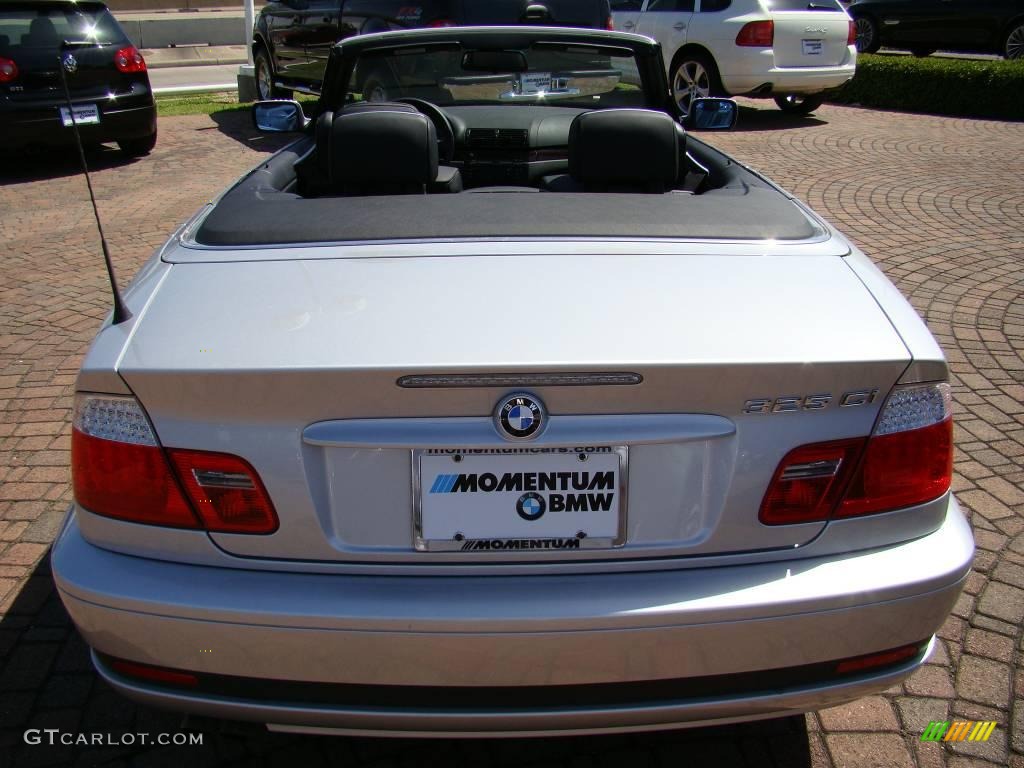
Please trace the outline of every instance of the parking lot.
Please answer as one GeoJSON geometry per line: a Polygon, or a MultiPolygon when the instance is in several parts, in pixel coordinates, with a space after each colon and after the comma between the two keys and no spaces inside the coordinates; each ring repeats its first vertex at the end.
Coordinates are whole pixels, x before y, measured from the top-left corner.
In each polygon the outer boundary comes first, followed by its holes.
{"type": "MultiPolygon", "coordinates": [[[[367,766],[461,765],[470,766],[921,766],[1024,765],[1024,237],[1024,124],[965,120],[824,106],[812,118],[789,118],[765,103],[745,102],[738,131],[711,140],[811,204],[868,252],[919,310],[946,351],[954,376],[958,448],[954,489],[972,517],[978,548],[974,571],[929,664],[904,684],[878,696],[814,715],[743,725],[653,734],[508,741],[436,741],[329,738],[269,734],[257,726],[192,720],[135,706],[114,694],[92,673],[87,654],[55,594],[45,557],[70,499],[68,461],[70,408],[75,376],[86,346],[108,310],[109,292],[85,187],[74,154],[3,156],[0,170],[0,441],[0,765],[312,765],[367,766]],[[187,727],[203,734],[202,746],[167,747],[110,744],[82,747],[25,744],[26,728],[83,733],[176,733],[187,727]],[[997,728],[986,743],[922,743],[919,736],[930,720],[996,720],[997,728]]],[[[124,283],[178,223],[285,140],[254,135],[247,113],[161,118],[158,147],[149,158],[127,163],[113,150],[92,154],[93,182],[115,263],[124,283]]]]}

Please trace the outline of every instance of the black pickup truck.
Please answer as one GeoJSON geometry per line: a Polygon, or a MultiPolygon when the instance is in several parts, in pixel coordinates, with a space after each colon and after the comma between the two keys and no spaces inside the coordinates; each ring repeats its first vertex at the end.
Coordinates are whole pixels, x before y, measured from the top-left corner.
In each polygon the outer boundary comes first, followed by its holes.
{"type": "Polygon", "coordinates": [[[416,27],[479,26],[515,24],[537,24],[570,27],[612,28],[609,0],[273,0],[260,11],[255,24],[252,41],[258,97],[262,99],[290,97],[292,91],[319,94],[330,47],[336,41],[353,35],[416,27]]]}

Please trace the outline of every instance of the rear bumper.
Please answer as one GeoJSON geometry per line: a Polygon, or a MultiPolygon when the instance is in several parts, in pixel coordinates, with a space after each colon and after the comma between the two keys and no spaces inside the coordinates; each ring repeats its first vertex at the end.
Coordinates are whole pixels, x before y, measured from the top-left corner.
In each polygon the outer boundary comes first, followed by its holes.
{"type": "Polygon", "coordinates": [[[837,65],[818,67],[776,67],[770,50],[750,49],[754,52],[732,57],[721,62],[720,75],[724,89],[730,94],[738,95],[756,92],[760,95],[812,94],[840,87],[854,77],[856,66],[856,50],[851,46],[845,59],[837,65]]]}
{"type": "MultiPolygon", "coordinates": [[[[59,109],[64,102],[56,101],[52,103],[33,102],[29,104],[0,103],[0,124],[5,135],[4,148],[15,149],[33,145],[54,146],[70,146],[75,142],[73,129],[62,124],[59,109]]],[[[151,135],[157,131],[157,111],[152,95],[147,91],[141,95],[128,96],[112,101],[73,99],[73,103],[95,103],[99,106],[100,124],[79,125],[79,131],[84,144],[143,138],[151,135]]]]}
{"type": "Polygon", "coordinates": [[[99,662],[100,673],[125,695],[150,704],[209,715],[261,721],[292,728],[329,728],[347,732],[449,735],[518,735],[651,729],[765,717],[825,707],[889,687],[923,663],[923,656],[874,674],[789,685],[779,683],[716,695],[686,692],[686,678],[745,675],[821,663],[914,643],[931,636],[945,619],[960,592],[974,553],[970,528],[952,499],[944,525],[926,537],[881,550],[783,563],[645,573],[511,577],[379,577],[259,572],[176,564],[114,554],[85,542],[73,518],[54,546],[52,564],[61,597],[86,641],[101,654],[207,674],[303,683],[477,689],[491,694],[499,686],[623,685],[631,694],[599,705],[428,707],[402,700],[400,690],[385,703],[368,706],[265,693],[246,694],[174,690],[123,678],[99,662]],[[634,695],[639,684],[680,679],[679,696],[647,701],[634,695]]]}

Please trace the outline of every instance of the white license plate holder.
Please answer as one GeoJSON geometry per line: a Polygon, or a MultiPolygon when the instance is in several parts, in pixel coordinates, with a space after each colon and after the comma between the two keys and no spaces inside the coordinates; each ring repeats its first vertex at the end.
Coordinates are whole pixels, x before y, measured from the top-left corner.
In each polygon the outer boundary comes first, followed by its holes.
{"type": "Polygon", "coordinates": [[[803,55],[821,55],[823,52],[823,41],[819,39],[804,39],[802,42],[802,51],[803,55]]]}
{"type": "Polygon", "coordinates": [[[583,448],[537,447],[516,447],[505,448],[449,449],[424,449],[412,451],[415,548],[420,551],[531,553],[614,548],[625,544],[628,448],[624,446],[602,446],[583,448]]]}

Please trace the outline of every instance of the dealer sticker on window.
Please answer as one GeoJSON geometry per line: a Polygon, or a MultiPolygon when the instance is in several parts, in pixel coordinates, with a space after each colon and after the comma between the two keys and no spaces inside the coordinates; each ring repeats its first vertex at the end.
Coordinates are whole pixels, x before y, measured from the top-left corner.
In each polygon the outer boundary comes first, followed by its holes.
{"type": "Polygon", "coordinates": [[[545,93],[551,90],[551,73],[530,72],[528,73],[523,73],[519,75],[519,92],[524,95],[529,95],[545,93]]]}
{"type": "Polygon", "coordinates": [[[415,546],[420,551],[533,551],[572,550],[616,547],[625,543],[625,488],[628,451],[627,447],[585,446],[570,448],[537,446],[477,449],[429,449],[413,451],[414,486],[415,546]]]}

